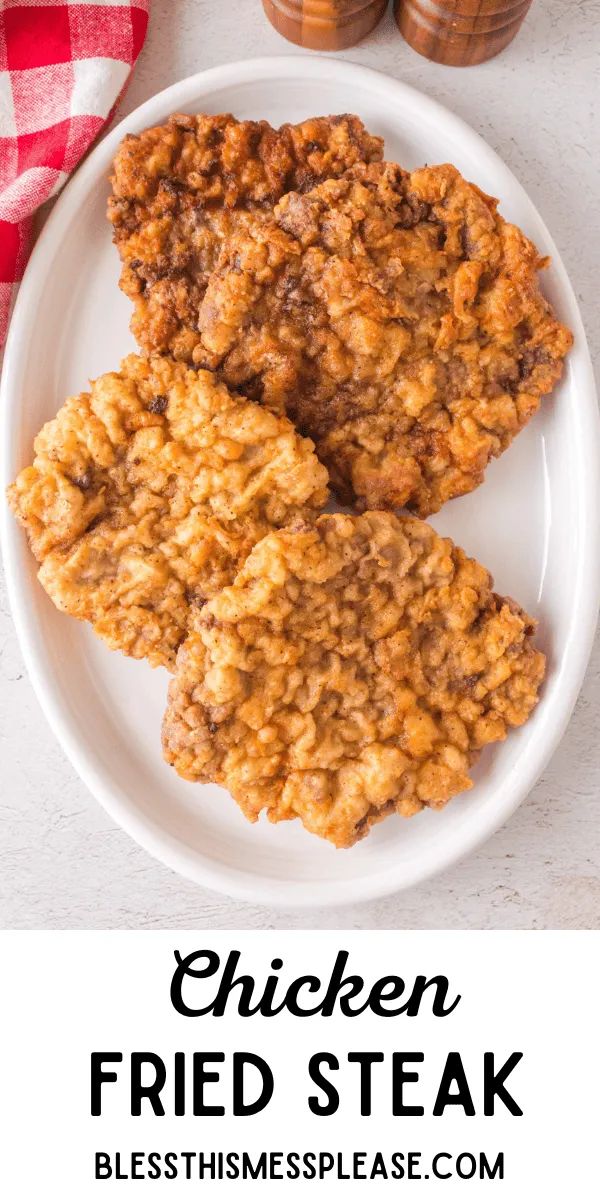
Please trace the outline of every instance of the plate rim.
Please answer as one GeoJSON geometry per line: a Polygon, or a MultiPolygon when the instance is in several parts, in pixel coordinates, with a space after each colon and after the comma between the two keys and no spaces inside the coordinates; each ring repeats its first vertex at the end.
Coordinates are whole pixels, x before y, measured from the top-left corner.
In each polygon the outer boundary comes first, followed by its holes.
{"type": "Polygon", "coordinates": [[[593,519],[600,510],[600,425],[592,363],[578,303],[561,256],[536,206],[506,163],[467,122],[417,88],[373,68],[321,55],[285,55],[246,59],[209,68],[177,82],[148,98],[104,135],[65,186],[34,247],[15,304],[6,345],[0,392],[0,478],[4,489],[14,476],[11,454],[14,429],[18,428],[19,406],[10,404],[11,394],[17,393],[27,337],[29,296],[35,292],[56,237],[66,230],[79,198],[83,199],[126,132],[163,120],[161,111],[188,105],[187,95],[204,96],[227,86],[299,76],[302,82],[344,77],[350,88],[353,80],[390,97],[393,107],[401,107],[402,97],[409,97],[433,118],[438,117],[461,141],[468,140],[499,175],[505,177],[522,204],[533,214],[544,236],[576,344],[570,356],[584,382],[580,404],[573,419],[578,435],[579,490],[585,516],[574,591],[575,600],[563,656],[564,690],[548,711],[525,763],[504,780],[504,794],[496,809],[474,812],[468,831],[421,856],[415,869],[375,871],[356,879],[280,882],[230,865],[216,864],[180,841],[142,813],[106,770],[101,771],[75,733],[55,678],[45,660],[45,641],[27,604],[28,586],[19,566],[24,537],[3,500],[0,536],[10,608],[29,678],[50,727],[84,784],[117,824],[156,859],[196,883],[237,900],[278,907],[313,908],[377,900],[430,879],[465,858],[502,826],[529,794],[564,735],[578,697],[593,644],[600,597],[600,545],[593,519]]]}

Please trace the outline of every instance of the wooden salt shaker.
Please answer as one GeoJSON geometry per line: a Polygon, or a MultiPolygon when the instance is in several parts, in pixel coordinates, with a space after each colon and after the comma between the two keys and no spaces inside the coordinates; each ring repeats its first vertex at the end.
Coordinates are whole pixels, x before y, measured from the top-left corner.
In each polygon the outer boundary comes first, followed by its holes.
{"type": "Polygon", "coordinates": [[[318,50],[338,50],[348,48],[361,40],[376,26],[385,11],[387,0],[263,0],[263,6],[267,16],[277,31],[287,39],[306,48],[318,50]]]}
{"type": "Polygon", "coordinates": [[[532,0],[395,0],[394,9],[397,23],[406,41],[418,52],[433,61],[453,66],[466,66],[484,62],[497,54],[511,42],[520,27],[530,7],[532,0]]]}

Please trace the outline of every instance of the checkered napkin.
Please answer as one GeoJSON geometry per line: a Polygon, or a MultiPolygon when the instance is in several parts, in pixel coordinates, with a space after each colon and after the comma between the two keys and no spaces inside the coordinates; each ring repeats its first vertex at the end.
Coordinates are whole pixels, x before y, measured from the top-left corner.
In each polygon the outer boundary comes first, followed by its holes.
{"type": "Polygon", "coordinates": [[[148,18],[148,0],[62,0],[0,0],[0,349],[5,341],[10,309],[28,257],[34,211],[59,190],[108,119],[144,42],[148,18]]]}

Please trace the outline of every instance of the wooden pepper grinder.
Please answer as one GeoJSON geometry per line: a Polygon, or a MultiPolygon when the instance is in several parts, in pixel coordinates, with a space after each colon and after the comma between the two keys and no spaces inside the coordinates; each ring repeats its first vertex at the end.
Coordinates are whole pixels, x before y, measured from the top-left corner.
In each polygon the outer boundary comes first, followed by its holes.
{"type": "Polygon", "coordinates": [[[484,62],[497,54],[511,42],[520,27],[530,7],[532,0],[395,0],[394,9],[397,23],[406,41],[417,51],[432,61],[453,66],[466,66],[484,62]]]}
{"type": "Polygon", "coordinates": [[[287,39],[306,48],[320,50],[338,50],[347,48],[357,43],[369,33],[380,20],[387,5],[387,0],[263,0],[263,6],[267,16],[277,31],[287,39]]]}

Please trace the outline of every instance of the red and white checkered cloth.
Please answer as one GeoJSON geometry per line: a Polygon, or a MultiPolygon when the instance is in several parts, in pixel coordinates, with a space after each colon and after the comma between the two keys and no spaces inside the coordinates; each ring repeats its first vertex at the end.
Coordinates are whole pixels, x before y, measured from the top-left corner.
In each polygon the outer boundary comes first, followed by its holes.
{"type": "Polygon", "coordinates": [[[144,41],[148,19],[148,0],[0,0],[0,348],[4,343],[11,306],[29,254],[33,214],[40,205],[59,190],[112,113],[144,41]]]}

